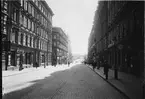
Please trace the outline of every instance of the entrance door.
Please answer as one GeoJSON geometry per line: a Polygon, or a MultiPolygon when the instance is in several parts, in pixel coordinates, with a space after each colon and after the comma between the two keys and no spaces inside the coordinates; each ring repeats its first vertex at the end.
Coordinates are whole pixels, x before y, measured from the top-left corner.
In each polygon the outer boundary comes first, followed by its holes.
{"type": "Polygon", "coordinates": [[[11,59],[11,64],[12,66],[16,66],[16,54],[15,56],[16,52],[15,51],[11,51],[11,57],[10,61],[11,59]]]}

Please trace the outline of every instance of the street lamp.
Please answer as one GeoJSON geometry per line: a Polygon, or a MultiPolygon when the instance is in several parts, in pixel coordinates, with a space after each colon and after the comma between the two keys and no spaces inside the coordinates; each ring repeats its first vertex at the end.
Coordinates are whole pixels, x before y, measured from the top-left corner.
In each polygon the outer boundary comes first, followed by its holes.
{"type": "Polygon", "coordinates": [[[117,79],[118,79],[118,68],[116,62],[117,57],[116,56],[116,42],[117,40],[115,36],[112,40],[113,40],[114,44],[115,53],[115,57],[114,60],[115,58],[114,66],[115,64],[114,69],[114,78],[117,79]]]}

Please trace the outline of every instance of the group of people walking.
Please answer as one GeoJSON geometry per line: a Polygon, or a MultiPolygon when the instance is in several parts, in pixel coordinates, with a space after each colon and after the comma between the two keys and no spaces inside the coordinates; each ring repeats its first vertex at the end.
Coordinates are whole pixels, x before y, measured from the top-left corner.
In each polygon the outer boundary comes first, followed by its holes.
{"type": "Polygon", "coordinates": [[[89,64],[92,65],[94,71],[95,70],[96,66],[98,70],[100,67],[103,67],[104,73],[105,77],[106,75],[106,81],[108,78],[108,74],[109,70],[111,67],[108,63],[108,61],[107,60],[103,60],[101,64],[98,66],[97,66],[97,62],[93,62],[89,64]],[[101,65],[102,66],[100,66],[100,65],[101,65]]]}

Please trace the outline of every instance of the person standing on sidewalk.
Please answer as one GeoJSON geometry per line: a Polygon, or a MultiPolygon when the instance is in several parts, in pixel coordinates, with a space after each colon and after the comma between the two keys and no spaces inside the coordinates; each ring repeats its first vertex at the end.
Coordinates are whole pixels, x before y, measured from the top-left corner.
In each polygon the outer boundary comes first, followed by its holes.
{"type": "Polygon", "coordinates": [[[111,67],[107,62],[105,59],[103,66],[104,68],[104,73],[106,77],[106,80],[108,80],[108,76],[109,68],[111,67]]]}
{"type": "Polygon", "coordinates": [[[36,68],[36,70],[38,66],[38,62],[35,63],[36,68]]]}
{"type": "Polygon", "coordinates": [[[70,64],[70,63],[69,61],[68,64],[68,68],[70,64]]]}

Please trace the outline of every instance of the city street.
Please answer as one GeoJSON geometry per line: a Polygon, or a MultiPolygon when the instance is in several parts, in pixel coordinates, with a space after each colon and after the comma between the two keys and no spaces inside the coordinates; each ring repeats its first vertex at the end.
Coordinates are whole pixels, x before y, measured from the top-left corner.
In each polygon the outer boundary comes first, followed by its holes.
{"type": "Polygon", "coordinates": [[[42,68],[32,72],[15,75],[13,76],[3,77],[3,85],[5,94],[3,99],[126,99],[125,96],[124,96],[115,89],[98,75],[85,65],[81,64],[71,64],[68,68],[67,65],[63,66],[55,67],[51,68],[42,68]]]}

